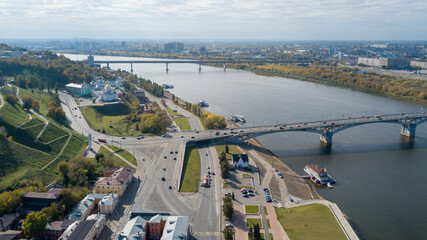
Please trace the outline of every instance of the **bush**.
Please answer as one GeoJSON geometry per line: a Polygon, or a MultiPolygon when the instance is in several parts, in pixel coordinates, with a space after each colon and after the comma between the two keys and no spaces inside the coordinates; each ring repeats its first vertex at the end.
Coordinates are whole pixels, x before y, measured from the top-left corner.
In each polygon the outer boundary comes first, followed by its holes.
{"type": "Polygon", "coordinates": [[[15,96],[11,94],[7,94],[9,95],[6,95],[6,100],[9,104],[14,105],[18,102],[18,98],[15,96]]]}

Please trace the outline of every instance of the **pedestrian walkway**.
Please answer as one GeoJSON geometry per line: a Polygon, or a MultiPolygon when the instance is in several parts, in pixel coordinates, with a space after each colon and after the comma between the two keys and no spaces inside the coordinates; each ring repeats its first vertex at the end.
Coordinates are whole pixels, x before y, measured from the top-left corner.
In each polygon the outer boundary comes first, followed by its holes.
{"type": "Polygon", "coordinates": [[[128,164],[133,168],[136,169],[137,167],[133,164],[120,155],[115,152],[106,145],[104,143],[103,147],[105,148],[116,156],[120,158],[122,160],[128,164]]]}

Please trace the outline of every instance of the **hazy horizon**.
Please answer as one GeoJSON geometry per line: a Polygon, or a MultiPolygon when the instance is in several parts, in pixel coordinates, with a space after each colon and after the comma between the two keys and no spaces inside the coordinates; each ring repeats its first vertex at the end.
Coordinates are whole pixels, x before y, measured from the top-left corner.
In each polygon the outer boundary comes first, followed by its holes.
{"type": "Polygon", "coordinates": [[[427,40],[427,1],[419,0],[400,1],[392,0],[364,0],[360,1],[342,0],[337,1],[325,0],[307,0],[303,2],[296,0],[267,0],[263,1],[247,0],[226,1],[222,0],[177,1],[157,0],[133,0],[121,2],[109,0],[100,2],[93,0],[68,0],[60,1],[54,0],[32,1],[25,0],[11,1],[0,0],[0,23],[1,39],[106,39],[151,40],[155,39],[168,40],[195,40],[252,41],[417,41],[427,40]]]}

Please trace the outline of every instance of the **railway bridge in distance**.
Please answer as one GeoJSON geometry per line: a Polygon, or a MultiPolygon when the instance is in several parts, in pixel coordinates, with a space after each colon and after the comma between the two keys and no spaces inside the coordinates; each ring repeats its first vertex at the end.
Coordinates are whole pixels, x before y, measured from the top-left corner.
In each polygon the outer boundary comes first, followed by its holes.
{"type": "Polygon", "coordinates": [[[169,70],[169,64],[199,64],[199,71],[201,71],[202,64],[222,64],[224,70],[226,70],[226,64],[267,64],[288,63],[307,64],[312,63],[312,61],[292,60],[183,60],[185,59],[179,60],[166,60],[162,59],[156,60],[95,60],[93,56],[89,55],[87,60],[82,61],[92,66],[99,64],[106,64],[108,69],[110,68],[110,64],[130,64],[131,68],[131,72],[133,73],[133,64],[166,64],[166,72],[170,71],[169,70]]]}

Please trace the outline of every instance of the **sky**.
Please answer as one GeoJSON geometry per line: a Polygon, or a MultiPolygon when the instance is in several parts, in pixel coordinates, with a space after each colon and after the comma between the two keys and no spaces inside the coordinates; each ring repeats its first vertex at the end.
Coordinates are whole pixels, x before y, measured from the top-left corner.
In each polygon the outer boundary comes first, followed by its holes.
{"type": "Polygon", "coordinates": [[[33,0],[0,0],[0,38],[40,39],[65,38],[131,39],[218,39],[251,40],[427,40],[427,0],[275,0],[33,0]]]}

